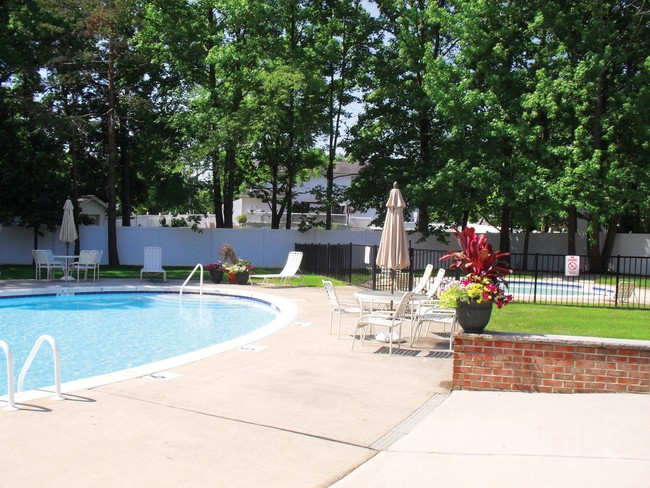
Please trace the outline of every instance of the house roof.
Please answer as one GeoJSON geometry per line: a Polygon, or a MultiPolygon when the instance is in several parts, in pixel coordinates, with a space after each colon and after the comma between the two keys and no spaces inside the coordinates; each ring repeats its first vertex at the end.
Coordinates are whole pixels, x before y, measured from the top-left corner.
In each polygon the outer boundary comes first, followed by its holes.
{"type": "Polygon", "coordinates": [[[108,204],[94,195],[86,195],[78,198],[78,202],[80,206],[86,203],[88,203],[92,202],[97,204],[106,209],[108,208],[108,204]]]}

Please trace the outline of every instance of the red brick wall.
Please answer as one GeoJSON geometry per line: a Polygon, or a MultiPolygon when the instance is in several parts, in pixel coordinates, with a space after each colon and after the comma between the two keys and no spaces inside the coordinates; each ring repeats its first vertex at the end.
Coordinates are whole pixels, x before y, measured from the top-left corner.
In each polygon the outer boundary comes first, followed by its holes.
{"type": "Polygon", "coordinates": [[[612,392],[635,393],[650,393],[650,341],[628,341],[578,337],[556,336],[518,335],[504,333],[482,334],[470,334],[460,333],[455,339],[453,390],[522,391],[556,393],[597,393],[612,392]]]}

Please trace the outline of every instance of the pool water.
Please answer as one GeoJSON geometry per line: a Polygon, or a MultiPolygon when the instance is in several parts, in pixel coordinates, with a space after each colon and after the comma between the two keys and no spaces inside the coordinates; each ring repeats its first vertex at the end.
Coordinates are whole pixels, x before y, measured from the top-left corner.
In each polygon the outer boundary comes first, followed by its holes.
{"type": "MultiPolygon", "coordinates": [[[[8,344],[13,355],[16,387],[19,373],[38,337],[46,333],[54,338],[59,349],[62,383],[122,370],[166,359],[221,343],[249,333],[274,320],[280,314],[276,309],[259,301],[234,297],[203,295],[184,295],[160,293],[96,293],[0,299],[0,338],[8,344]]],[[[50,345],[44,342],[25,377],[24,391],[48,386],[54,384],[53,354],[50,345]]],[[[7,394],[6,368],[0,372],[0,396],[7,394]]]]}
{"type": "Polygon", "coordinates": [[[580,285],[575,284],[538,282],[536,286],[534,282],[524,281],[511,281],[506,292],[516,297],[522,295],[553,296],[567,296],[590,295],[597,293],[597,290],[590,290],[580,285]]]}

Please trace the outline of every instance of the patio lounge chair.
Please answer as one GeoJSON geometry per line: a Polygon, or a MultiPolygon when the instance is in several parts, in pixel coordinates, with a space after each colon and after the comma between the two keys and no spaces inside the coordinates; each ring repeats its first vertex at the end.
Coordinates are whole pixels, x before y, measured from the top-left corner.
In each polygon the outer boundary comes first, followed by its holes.
{"type": "Polygon", "coordinates": [[[304,280],[304,276],[299,268],[302,261],[303,252],[293,251],[289,253],[285,266],[282,271],[276,274],[270,274],[250,275],[250,281],[253,285],[253,279],[261,279],[263,284],[270,282],[272,280],[278,280],[278,284],[285,284],[288,282],[291,287],[292,285],[291,280],[300,278],[302,284],[304,280]]]}
{"type": "Polygon", "coordinates": [[[53,279],[56,271],[60,271],[65,275],[66,271],[66,267],[65,263],[55,260],[51,250],[36,249],[32,251],[36,269],[35,270],[35,279],[41,279],[41,270],[46,269],[46,279],[53,279]]]}
{"type": "Polygon", "coordinates": [[[613,301],[620,303],[627,303],[634,300],[639,301],[639,297],[636,295],[635,286],[634,282],[625,281],[621,281],[617,286],[614,296],[607,299],[613,301]]]}
{"type": "Polygon", "coordinates": [[[360,313],[361,309],[359,304],[345,303],[340,301],[332,282],[328,280],[322,280],[323,285],[327,293],[330,307],[330,334],[332,333],[333,319],[334,313],[338,314],[338,337],[340,340],[341,326],[341,315],[348,313],[360,313]]]}
{"type": "Polygon", "coordinates": [[[141,280],[143,279],[143,273],[154,274],[163,274],[163,281],[166,282],[166,271],[162,267],[162,248],[158,247],[153,247],[149,246],[144,248],[144,265],[140,272],[141,280]]]}
{"type": "MultiPolygon", "coordinates": [[[[363,315],[358,319],[355,330],[360,332],[362,346],[365,339],[368,329],[383,328],[387,328],[387,341],[389,344],[389,355],[392,355],[392,347],[394,340],[398,341],[398,350],[400,347],[402,322],[407,317],[407,313],[412,294],[411,292],[406,292],[401,299],[398,305],[394,311],[375,311],[363,315]],[[398,329],[397,335],[397,339],[394,338],[394,329],[398,329]]],[[[354,350],[354,345],[356,338],[356,332],[354,333],[352,345],[352,350],[354,350]]]]}
{"type": "Polygon", "coordinates": [[[413,293],[418,294],[423,293],[428,287],[429,282],[433,269],[433,264],[428,264],[425,269],[423,275],[420,279],[417,284],[413,289],[413,293]]]}

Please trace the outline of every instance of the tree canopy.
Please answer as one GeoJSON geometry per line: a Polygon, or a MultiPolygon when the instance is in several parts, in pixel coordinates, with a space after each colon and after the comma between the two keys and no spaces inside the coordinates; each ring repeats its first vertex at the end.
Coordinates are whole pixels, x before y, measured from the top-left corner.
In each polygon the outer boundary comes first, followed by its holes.
{"type": "Polygon", "coordinates": [[[274,229],[284,216],[289,228],[298,184],[314,175],[325,175],[328,186],[318,193],[331,228],[331,210],[340,194],[334,183],[334,164],[348,159],[362,166],[345,198],[356,207],[382,210],[393,181],[398,181],[423,235],[435,234],[441,227],[481,219],[502,229],[501,250],[509,249],[509,232],[565,228],[569,234],[568,252],[574,252],[577,217],[587,220],[591,266],[599,266],[610,253],[616,232],[650,232],[650,88],[650,14],[647,1],[566,0],[268,0],[5,0],[0,7],[0,222],[35,228],[56,226],[65,197],[95,194],[109,203],[109,261],[118,262],[115,228],[116,217],[129,226],[131,212],[214,212],[219,227],[233,227],[233,203],[244,191],[258,196],[269,205],[274,229]]]}

